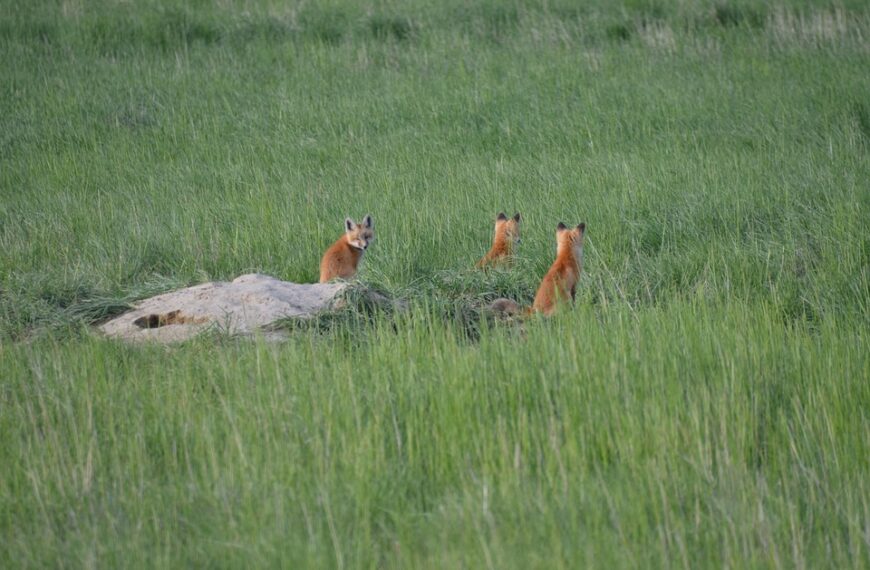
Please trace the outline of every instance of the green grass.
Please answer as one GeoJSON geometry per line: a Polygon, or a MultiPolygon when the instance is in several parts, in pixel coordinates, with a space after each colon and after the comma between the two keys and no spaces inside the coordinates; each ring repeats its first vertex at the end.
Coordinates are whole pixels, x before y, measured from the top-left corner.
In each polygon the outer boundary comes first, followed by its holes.
{"type": "Polygon", "coordinates": [[[225,2],[0,2],[0,567],[663,567],[870,567],[870,73],[870,13],[861,2],[566,2],[225,2]],[[377,237],[359,273],[361,282],[410,301],[409,311],[386,314],[360,304],[308,324],[286,323],[291,340],[277,344],[212,336],[171,348],[124,346],[96,336],[90,327],[141,298],[180,286],[257,271],[299,282],[315,281],[321,252],[341,233],[344,216],[374,215],[377,237]],[[499,295],[529,302],[552,257],[556,223],[588,222],[585,271],[575,309],[551,319],[501,327],[481,317],[480,306],[499,295]],[[483,274],[470,269],[490,244],[493,218],[499,210],[523,213],[523,242],[514,268],[483,274]]]}

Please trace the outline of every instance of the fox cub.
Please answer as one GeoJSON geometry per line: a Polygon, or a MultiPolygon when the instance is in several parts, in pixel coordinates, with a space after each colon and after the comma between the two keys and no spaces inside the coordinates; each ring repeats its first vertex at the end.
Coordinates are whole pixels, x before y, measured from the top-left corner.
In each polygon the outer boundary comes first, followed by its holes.
{"type": "Polygon", "coordinates": [[[550,315],[560,306],[574,300],[577,285],[582,270],[584,237],[586,224],[582,223],[575,227],[570,229],[560,222],[556,230],[557,252],[556,258],[544,277],[538,289],[532,306],[525,309],[521,308],[515,301],[503,298],[496,300],[488,306],[491,311],[505,315],[511,315],[530,314],[534,312],[550,315]]]}
{"type": "Polygon", "coordinates": [[[520,243],[520,226],[521,216],[517,212],[510,220],[503,212],[498,214],[495,224],[495,230],[493,244],[491,248],[487,254],[477,262],[476,266],[480,268],[505,262],[510,261],[513,252],[516,245],[520,243]]]}
{"type": "Polygon", "coordinates": [[[543,279],[537,291],[532,307],[533,311],[549,315],[561,304],[569,301],[573,302],[576,292],[576,286],[582,270],[584,237],[586,224],[582,223],[570,229],[560,222],[557,227],[556,237],[557,243],[557,254],[554,262],[543,279]]]}
{"type": "Polygon", "coordinates": [[[362,222],[358,224],[348,217],[345,221],[345,234],[340,238],[325,252],[320,265],[320,283],[324,283],[336,278],[349,279],[355,275],[359,264],[365,252],[374,238],[373,223],[371,215],[366,215],[362,222]]]}

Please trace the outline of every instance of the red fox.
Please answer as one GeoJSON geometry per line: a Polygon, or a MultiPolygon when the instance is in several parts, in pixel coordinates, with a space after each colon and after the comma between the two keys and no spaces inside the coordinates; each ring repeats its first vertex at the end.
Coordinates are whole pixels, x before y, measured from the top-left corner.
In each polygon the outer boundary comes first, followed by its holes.
{"type": "Polygon", "coordinates": [[[503,262],[509,261],[514,249],[515,245],[520,243],[520,231],[519,224],[521,220],[520,214],[517,213],[510,219],[502,212],[498,214],[495,225],[495,232],[492,246],[488,253],[477,262],[476,266],[482,268],[488,265],[494,265],[503,262]]]}
{"type": "Polygon", "coordinates": [[[557,252],[556,259],[543,279],[536,294],[532,307],[534,311],[548,315],[552,314],[559,304],[567,302],[570,294],[570,301],[575,300],[576,286],[582,270],[584,237],[585,233],[585,222],[569,230],[561,221],[557,227],[556,237],[557,241],[557,252]]]}
{"type": "Polygon", "coordinates": [[[505,315],[528,315],[534,312],[550,315],[561,305],[574,300],[577,284],[582,270],[584,237],[586,224],[582,223],[572,229],[567,228],[561,221],[557,227],[556,237],[557,245],[557,254],[554,262],[543,279],[538,289],[532,306],[525,309],[521,308],[515,301],[503,298],[496,300],[488,306],[491,311],[505,315]]]}
{"type": "Polygon", "coordinates": [[[370,244],[374,237],[372,216],[366,215],[362,222],[357,224],[350,218],[345,219],[345,234],[340,238],[325,252],[320,265],[320,283],[324,283],[336,278],[349,279],[356,274],[358,265],[364,253],[370,244]]]}

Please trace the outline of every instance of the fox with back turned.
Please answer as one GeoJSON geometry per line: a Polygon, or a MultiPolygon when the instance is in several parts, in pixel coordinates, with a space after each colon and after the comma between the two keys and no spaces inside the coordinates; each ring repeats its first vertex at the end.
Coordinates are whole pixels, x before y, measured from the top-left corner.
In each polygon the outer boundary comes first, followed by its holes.
{"type": "Polygon", "coordinates": [[[518,212],[511,218],[507,217],[504,212],[500,212],[496,218],[493,245],[486,255],[477,262],[476,267],[481,268],[511,261],[516,245],[520,243],[520,225],[521,217],[518,212]]]}
{"type": "Polygon", "coordinates": [[[583,259],[583,248],[586,224],[582,223],[573,228],[568,228],[565,224],[560,222],[556,231],[557,251],[556,258],[538,288],[532,306],[523,308],[514,301],[506,298],[497,299],[489,305],[490,311],[504,315],[529,315],[535,312],[550,316],[559,307],[573,302],[576,294],[576,287],[582,271],[583,259]]]}

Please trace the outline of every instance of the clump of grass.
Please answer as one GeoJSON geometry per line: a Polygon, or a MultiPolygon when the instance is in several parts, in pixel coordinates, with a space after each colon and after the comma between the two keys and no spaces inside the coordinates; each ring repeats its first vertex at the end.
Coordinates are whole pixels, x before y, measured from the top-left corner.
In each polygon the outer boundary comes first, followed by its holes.
{"type": "Polygon", "coordinates": [[[414,281],[408,286],[392,291],[384,287],[356,282],[342,292],[331,309],[310,317],[281,319],[269,327],[270,330],[315,333],[319,335],[335,335],[347,338],[361,334],[375,325],[395,328],[398,320],[406,319],[411,315],[423,315],[424,319],[437,320],[454,330],[458,336],[474,341],[479,338],[484,321],[494,322],[485,308],[494,300],[501,297],[516,299],[521,303],[530,303],[531,297],[526,287],[517,284],[517,280],[508,271],[496,270],[490,272],[476,271],[442,271],[414,281]]]}
{"type": "Polygon", "coordinates": [[[766,15],[759,7],[747,5],[742,5],[734,3],[718,3],[713,6],[712,17],[715,24],[722,27],[746,27],[758,29],[763,28],[766,20],[766,15]]]}
{"type": "Polygon", "coordinates": [[[870,143],[870,104],[863,102],[853,103],[853,111],[852,113],[857,123],[860,132],[866,143],[870,143]]]}
{"type": "Polygon", "coordinates": [[[291,317],[280,319],[269,326],[268,331],[278,331],[314,333],[318,335],[334,335],[349,339],[378,324],[390,321],[395,315],[408,307],[406,299],[397,298],[387,289],[379,286],[353,282],[336,297],[331,308],[314,315],[303,317],[291,317]]]}
{"type": "Polygon", "coordinates": [[[44,20],[25,19],[24,21],[17,21],[12,18],[4,18],[3,22],[0,22],[0,41],[4,40],[7,41],[13,40],[43,44],[51,44],[57,41],[61,32],[61,27],[52,21],[44,20]]]}
{"type": "Polygon", "coordinates": [[[347,14],[340,10],[320,10],[312,9],[303,11],[299,17],[299,23],[302,33],[306,36],[324,44],[334,46],[340,44],[350,29],[347,14]]]}
{"type": "Polygon", "coordinates": [[[632,29],[627,25],[623,23],[618,23],[607,26],[605,34],[608,39],[612,41],[624,42],[629,40],[632,35],[632,29]]]}
{"type": "Polygon", "coordinates": [[[0,314],[5,324],[1,335],[17,339],[37,337],[49,334],[58,337],[78,334],[89,327],[110,319],[130,309],[135,301],[187,285],[178,279],[157,275],[153,275],[122,292],[100,289],[84,276],[71,280],[59,280],[50,278],[36,279],[22,279],[8,283],[8,287],[0,288],[0,314]]]}
{"type": "Polygon", "coordinates": [[[391,40],[400,42],[410,39],[415,31],[415,27],[411,20],[407,18],[401,17],[378,15],[374,15],[368,18],[368,27],[371,33],[374,38],[382,41],[391,40]]]}
{"type": "Polygon", "coordinates": [[[498,43],[515,34],[519,28],[522,18],[521,8],[514,4],[494,3],[481,3],[479,4],[462,6],[453,16],[452,20],[462,26],[463,30],[477,38],[490,42],[498,43]]]}

